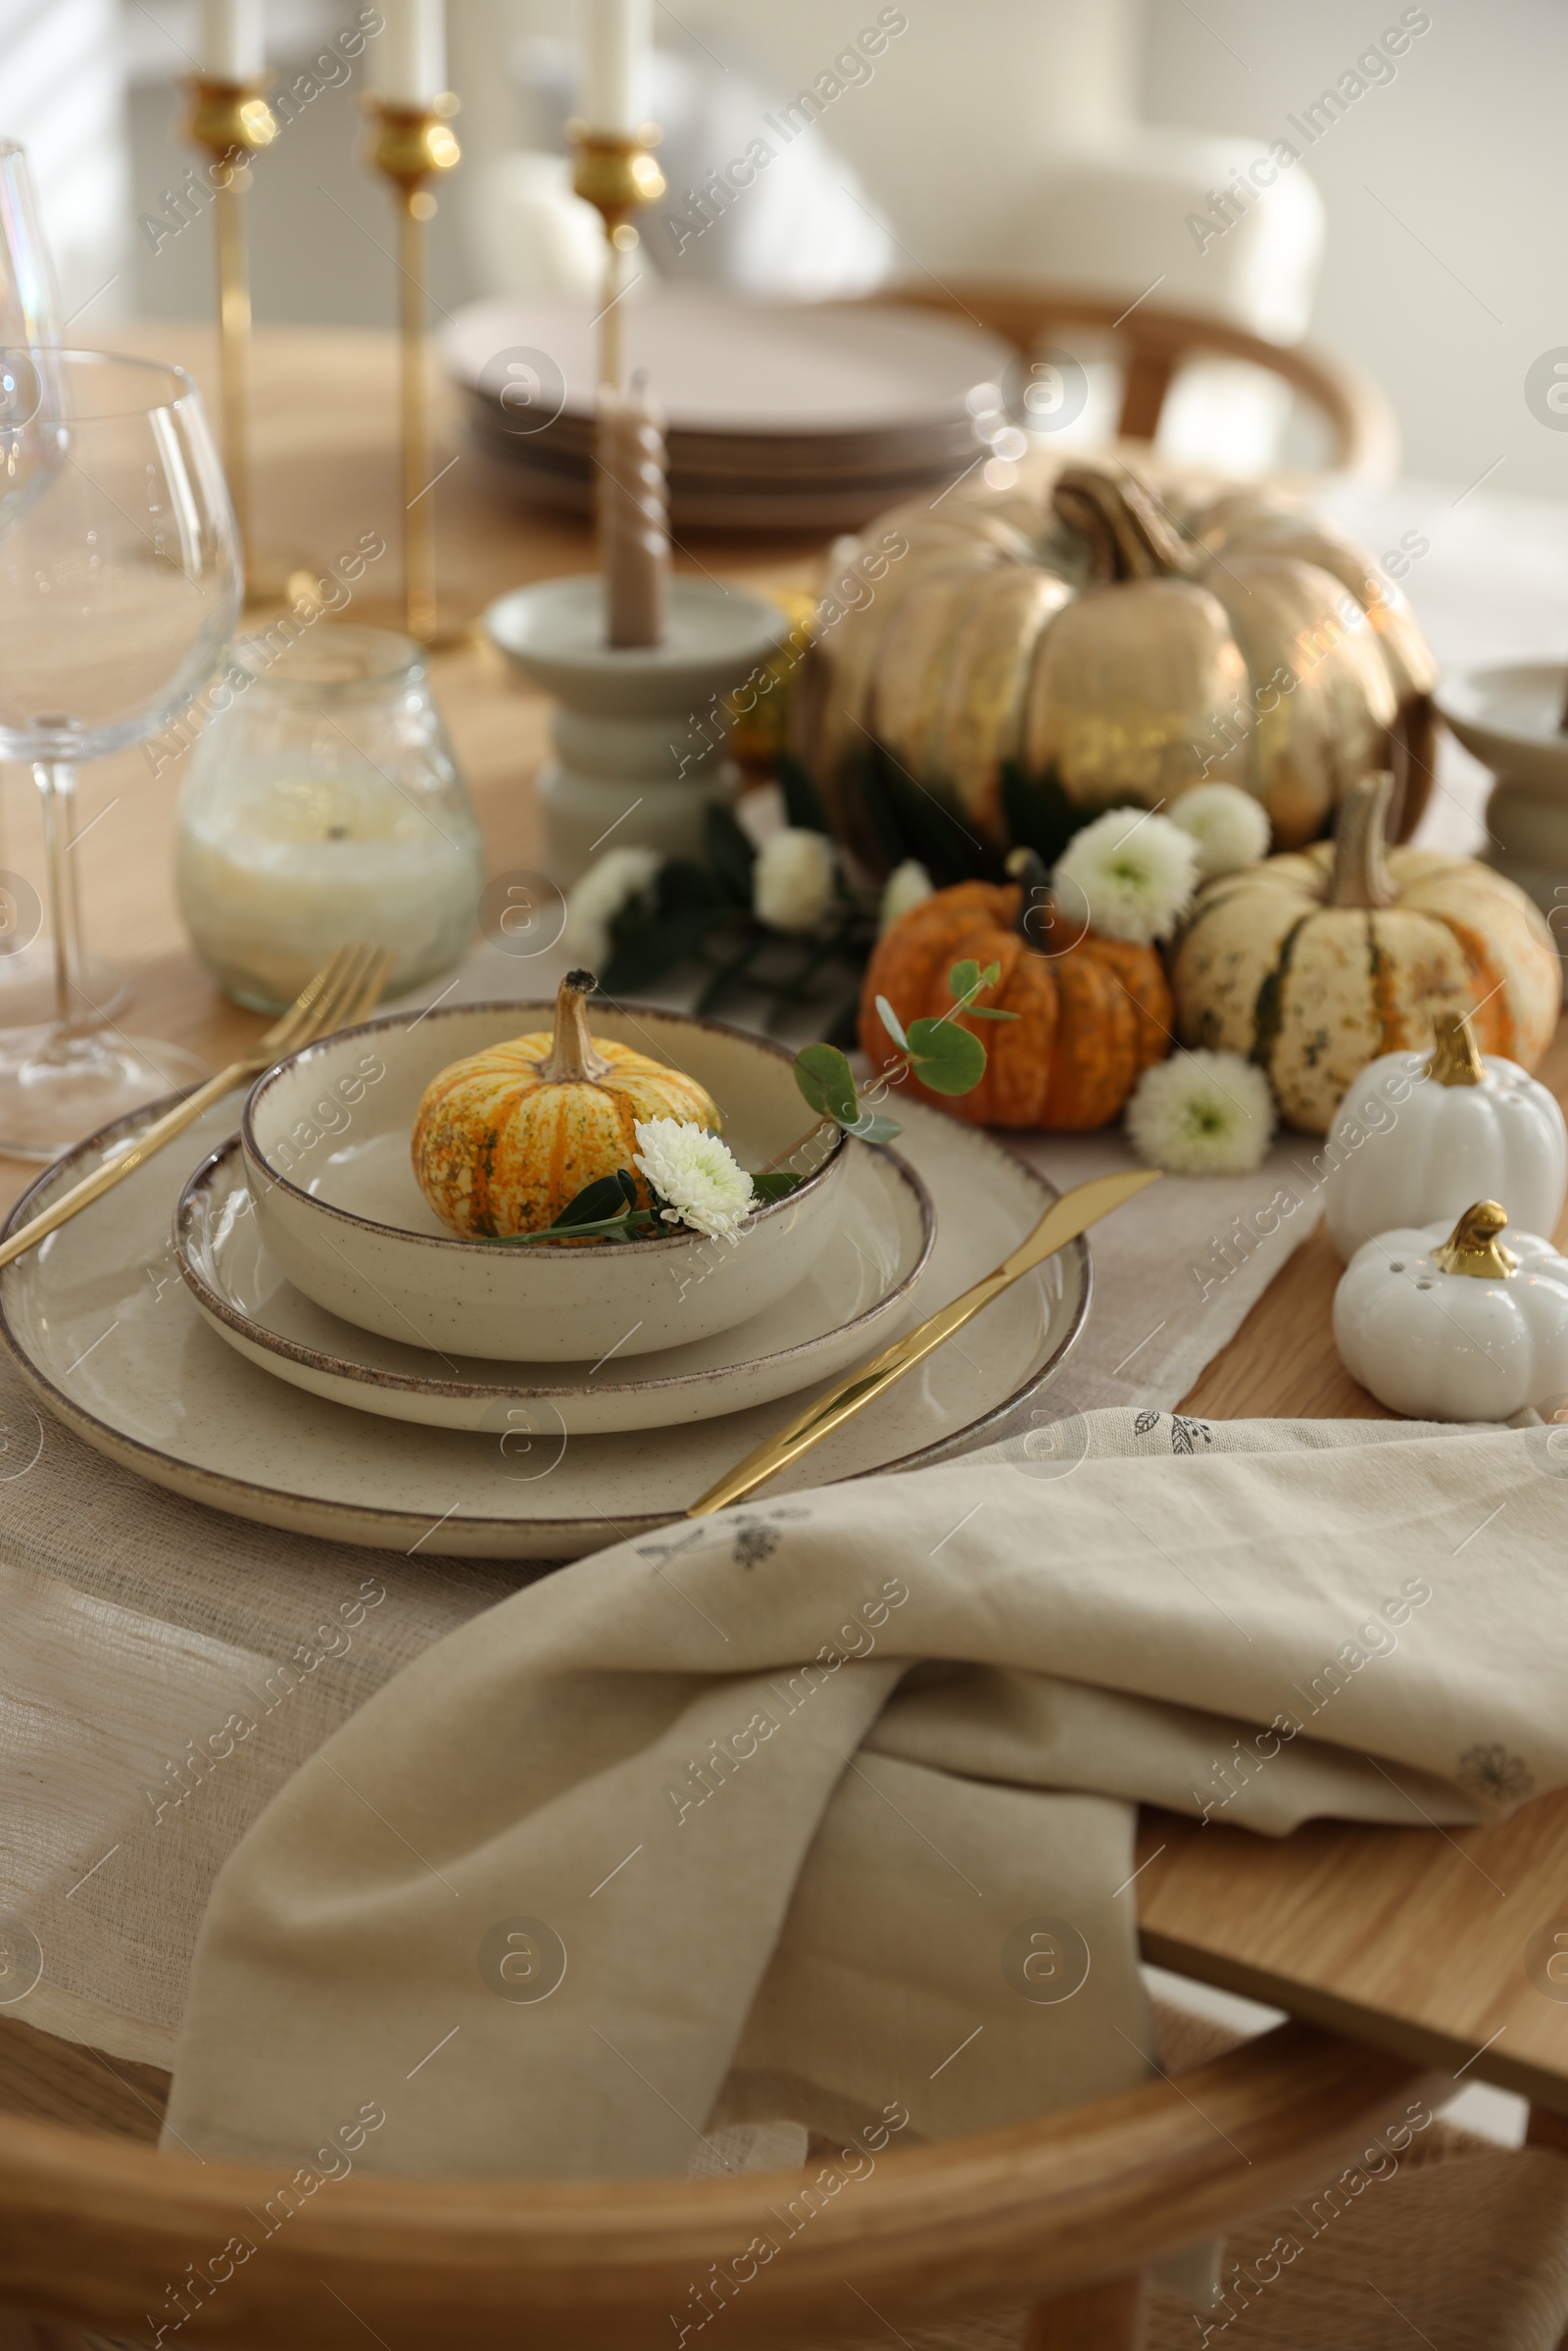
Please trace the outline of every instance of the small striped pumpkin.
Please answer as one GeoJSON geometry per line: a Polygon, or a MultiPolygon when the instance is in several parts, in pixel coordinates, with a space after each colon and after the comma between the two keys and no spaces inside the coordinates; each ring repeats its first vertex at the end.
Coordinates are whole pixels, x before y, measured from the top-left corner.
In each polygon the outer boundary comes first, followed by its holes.
{"type": "Polygon", "coordinates": [[[1484,864],[1412,848],[1385,848],[1383,827],[1393,779],[1386,774],[1365,779],[1343,802],[1335,840],[1218,878],[1201,889],[1175,947],[1172,969],[1178,1034],[1185,1045],[1235,1051],[1264,1068],[1287,1121],[1309,1132],[1326,1132],[1347,1089],[1370,1060],[1396,1050],[1432,1050],[1438,1013],[1469,1014],[1479,1047],[1533,1069],[1552,1037],[1562,1001],[1561,965],[1544,918],[1519,888],[1484,864]]]}
{"type": "MultiPolygon", "coordinates": [[[[586,1001],[596,985],[592,973],[571,971],[558,991],[554,1032],[530,1033],[452,1063],[431,1081],[419,1103],[412,1144],[414,1169],[422,1193],[443,1224],[459,1236],[505,1237],[544,1229],[586,1186],[621,1167],[632,1171],[636,1121],[664,1117],[719,1130],[718,1109],[698,1082],[631,1049],[589,1034],[586,1001]]],[[[639,1196],[647,1205],[647,1186],[638,1178],[639,1196]]]]}
{"type": "Polygon", "coordinates": [[[1077,1132],[1102,1126],[1118,1115],[1140,1073],[1169,1051],[1172,1002],[1156,951],[1089,933],[1055,955],[1040,953],[1019,932],[1025,888],[968,881],[933,894],[901,917],[878,942],[867,969],[860,1002],[859,1042],[874,1069],[887,1067],[898,1055],[875,1005],[878,994],[886,997],[906,1030],[912,1020],[951,1009],[950,970],[959,960],[1001,964],[1000,978],[978,1001],[1018,1015],[1007,1022],[959,1020],[984,1038],[989,1061],[979,1085],[962,1097],[936,1094],[910,1077],[907,1091],[950,1114],[976,1124],[1077,1132]]]}

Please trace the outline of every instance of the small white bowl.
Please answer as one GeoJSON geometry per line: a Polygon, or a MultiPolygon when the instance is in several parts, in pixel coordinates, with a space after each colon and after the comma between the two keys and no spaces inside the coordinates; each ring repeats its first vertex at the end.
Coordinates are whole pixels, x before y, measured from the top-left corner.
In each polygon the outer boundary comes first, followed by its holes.
{"type": "Polygon", "coordinates": [[[1568,677],[1562,662],[1534,662],[1482,666],[1446,681],[1437,696],[1439,710],[1459,741],[1497,776],[1546,794],[1568,793],[1568,735],[1560,727],[1568,677]]]}
{"type": "MultiPolygon", "coordinates": [[[[732,1247],[681,1230],[657,1239],[518,1247],[451,1236],[419,1193],[409,1147],[419,1100],[432,1077],[451,1063],[510,1038],[552,1027],[553,1004],[491,1003],[393,1015],[337,1034],[280,1061],[259,1079],[246,1103],[240,1132],[260,1232],[289,1281],[318,1304],[369,1332],[437,1351],[504,1360],[591,1361],[677,1347],[731,1328],[774,1303],[813,1267],[839,1223],[846,1139],[836,1127],[819,1132],[793,1163],[806,1174],[797,1192],[755,1212],[732,1247]]],[[[742,1166],[760,1169],[813,1128],[785,1049],[715,1022],[650,1008],[590,1007],[591,1030],[693,1075],[721,1108],[725,1139],[742,1166]]]]}

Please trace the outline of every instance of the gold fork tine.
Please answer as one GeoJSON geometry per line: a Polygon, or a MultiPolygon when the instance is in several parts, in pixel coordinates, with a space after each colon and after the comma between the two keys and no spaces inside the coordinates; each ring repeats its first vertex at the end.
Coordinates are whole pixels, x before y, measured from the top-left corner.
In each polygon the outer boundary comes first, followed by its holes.
{"type": "Polygon", "coordinates": [[[313,1023],[318,1004],[339,986],[343,973],[353,965],[360,951],[350,945],[336,951],[327,965],[314,975],[293,1003],[260,1040],[261,1048],[276,1058],[293,1050],[313,1023]]]}
{"type": "Polygon", "coordinates": [[[367,948],[339,1008],[336,1023],[338,1029],[350,1028],[369,1015],[378,1004],[395,957],[389,951],[367,948]]]}
{"type": "Polygon", "coordinates": [[[358,994],[343,1019],[341,1026],[351,1027],[369,1017],[380,1002],[394,959],[390,951],[379,951],[374,955],[363,978],[358,994]]]}
{"type": "Polygon", "coordinates": [[[69,1189],[0,1244],[0,1267],[4,1267],[104,1195],[198,1120],[209,1107],[291,1051],[366,1016],[380,995],[392,958],[385,951],[363,945],[341,948],[300,993],[295,1002],[259,1040],[257,1051],[217,1073],[141,1132],[127,1149],[69,1189]]]}
{"type": "Polygon", "coordinates": [[[310,1009],[302,1032],[295,1040],[296,1047],[321,1039],[345,1025],[348,1012],[358,998],[366,969],[372,964],[377,951],[359,944],[348,952],[310,1009]]]}

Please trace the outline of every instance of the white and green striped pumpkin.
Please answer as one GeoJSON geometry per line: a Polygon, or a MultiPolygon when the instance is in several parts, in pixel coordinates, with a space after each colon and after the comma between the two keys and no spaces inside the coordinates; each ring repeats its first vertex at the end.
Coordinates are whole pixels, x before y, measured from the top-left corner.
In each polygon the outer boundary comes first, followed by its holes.
{"type": "Polygon", "coordinates": [[[1383,774],[1354,789],[1342,804],[1336,838],[1221,877],[1201,889],[1175,947],[1171,976],[1179,1038],[1184,1045],[1237,1052],[1262,1067],[1291,1125],[1325,1133],[1344,1094],[1367,1063],[1387,1052],[1432,1048],[1438,1013],[1468,1014],[1481,1049],[1533,1069],[1552,1038],[1562,1000],[1562,968],[1545,919],[1521,890],[1486,865],[1413,848],[1385,848],[1382,826],[1393,779],[1383,774]]]}

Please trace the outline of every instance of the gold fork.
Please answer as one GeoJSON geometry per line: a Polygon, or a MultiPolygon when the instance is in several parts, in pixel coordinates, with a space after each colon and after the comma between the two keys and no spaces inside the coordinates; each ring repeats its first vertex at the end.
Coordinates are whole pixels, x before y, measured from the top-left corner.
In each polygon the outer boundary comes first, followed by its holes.
{"type": "Polygon", "coordinates": [[[386,952],[361,945],[340,948],[327,965],[314,976],[287,1011],[260,1038],[257,1052],[222,1068],[140,1133],[127,1148],[76,1184],[0,1244],[0,1268],[5,1266],[101,1198],[199,1119],[206,1110],[238,1085],[256,1076],[284,1055],[368,1017],[379,1000],[393,957],[386,952]]]}

